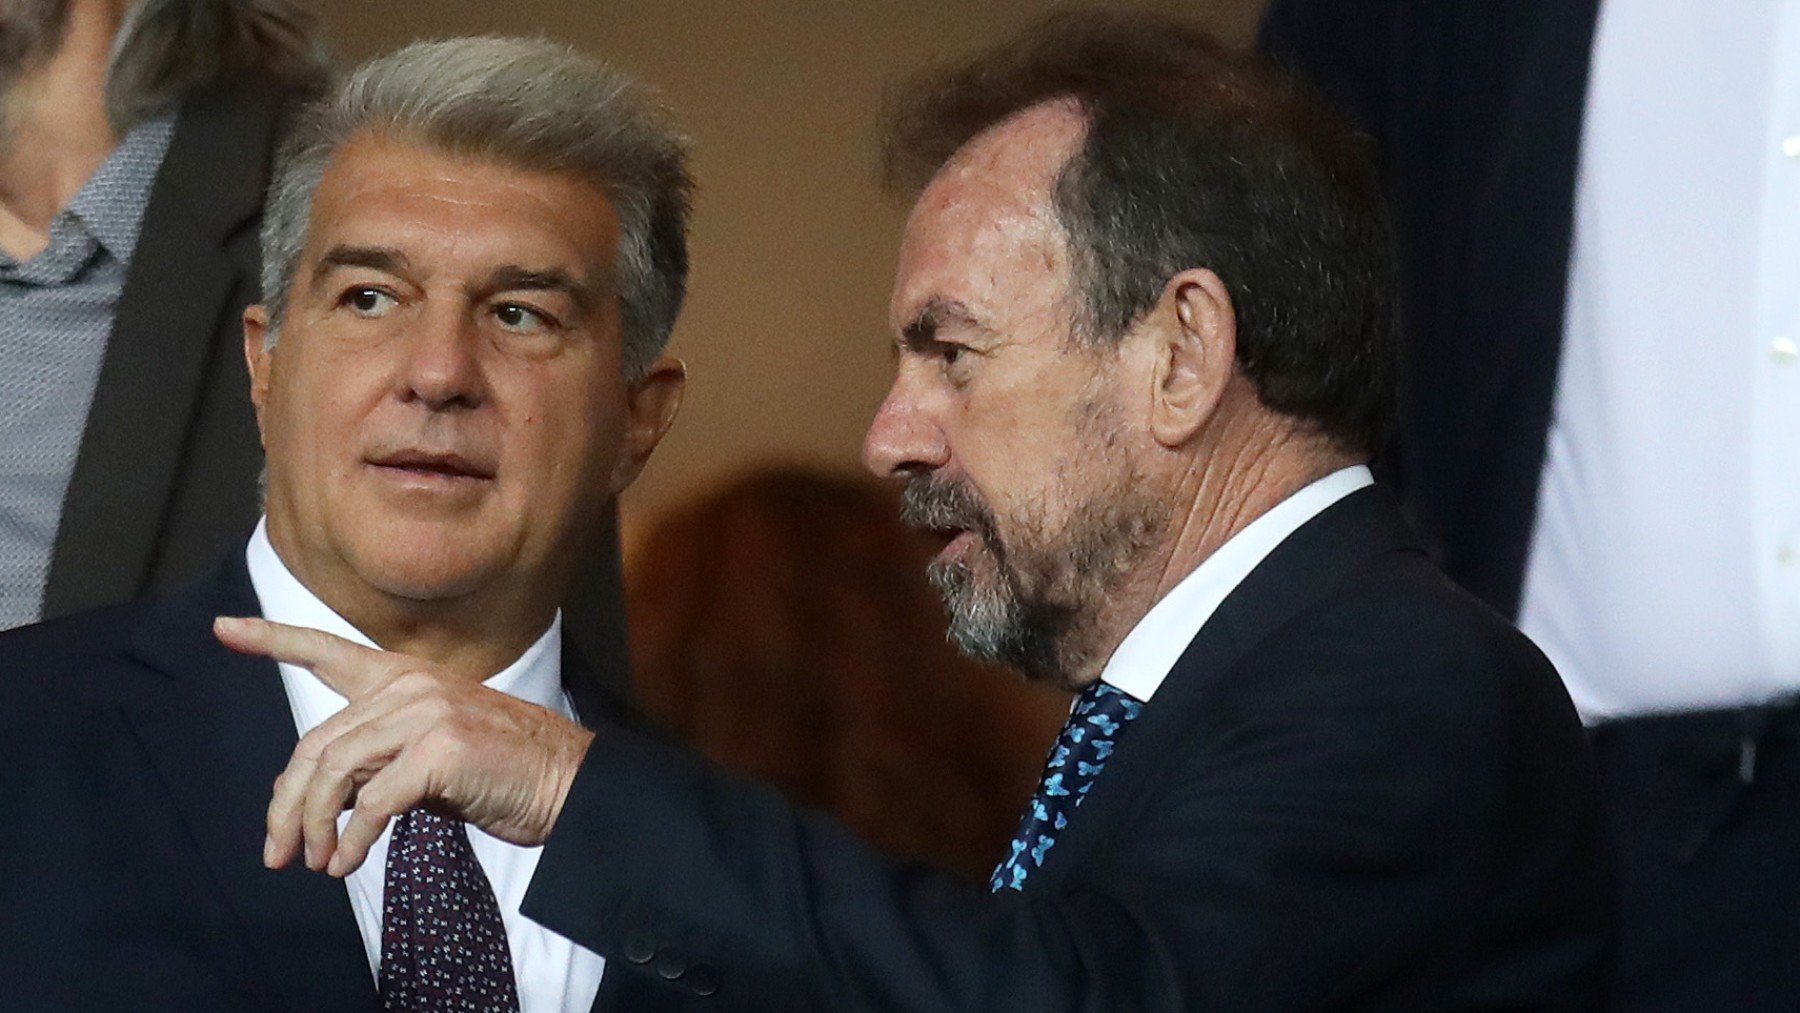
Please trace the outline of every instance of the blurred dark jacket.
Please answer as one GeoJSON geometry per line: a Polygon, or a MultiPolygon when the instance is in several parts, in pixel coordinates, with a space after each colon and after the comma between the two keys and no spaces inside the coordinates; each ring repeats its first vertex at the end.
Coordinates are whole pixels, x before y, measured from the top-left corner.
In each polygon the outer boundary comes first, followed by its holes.
{"type": "Polygon", "coordinates": [[[1262,49],[1315,85],[1379,143],[1378,160],[1395,203],[1403,348],[1398,433],[1380,461],[1384,479],[1401,488],[1409,518],[1452,577],[1507,616],[1516,616],[1533,523],[1560,358],[1581,121],[1598,0],[1510,0],[1504,3],[1446,3],[1439,0],[1272,0],[1261,30],[1262,49]]]}

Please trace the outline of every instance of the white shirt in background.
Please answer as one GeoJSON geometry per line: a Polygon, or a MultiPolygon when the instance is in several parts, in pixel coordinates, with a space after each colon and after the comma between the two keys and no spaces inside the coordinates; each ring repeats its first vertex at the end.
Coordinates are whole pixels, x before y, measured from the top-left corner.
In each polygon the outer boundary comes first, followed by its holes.
{"type": "Polygon", "coordinates": [[[1565,338],[1536,524],[1525,578],[1520,624],[1556,664],[1585,720],[1760,703],[1800,687],[1800,2],[1794,0],[1605,0],[1596,28],[1577,184],[1565,338]]]}

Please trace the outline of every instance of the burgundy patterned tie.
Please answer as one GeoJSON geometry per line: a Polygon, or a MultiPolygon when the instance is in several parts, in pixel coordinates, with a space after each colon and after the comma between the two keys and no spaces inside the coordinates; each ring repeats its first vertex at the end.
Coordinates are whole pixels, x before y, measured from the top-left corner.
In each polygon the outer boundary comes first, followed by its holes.
{"type": "Polygon", "coordinates": [[[382,950],[378,979],[385,1010],[430,1013],[442,1011],[518,1011],[519,1004],[505,929],[493,890],[474,854],[463,823],[415,807],[394,820],[385,872],[382,950]]]}

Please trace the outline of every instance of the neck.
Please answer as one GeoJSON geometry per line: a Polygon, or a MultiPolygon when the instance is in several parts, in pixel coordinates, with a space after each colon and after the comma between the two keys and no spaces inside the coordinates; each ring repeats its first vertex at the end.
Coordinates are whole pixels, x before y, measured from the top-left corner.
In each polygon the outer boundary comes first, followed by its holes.
{"type": "Polygon", "coordinates": [[[1192,447],[1182,451],[1166,485],[1166,503],[1179,504],[1159,542],[1125,582],[1108,596],[1087,627],[1085,650],[1062,652],[1073,664],[1061,674],[1066,685],[1079,689],[1097,680],[1114,651],[1157,602],[1244,528],[1302,488],[1342,468],[1361,462],[1365,458],[1338,448],[1321,436],[1302,431],[1289,419],[1258,407],[1222,419],[1192,447]]]}
{"type": "Polygon", "coordinates": [[[37,62],[13,82],[0,102],[5,131],[0,136],[0,247],[16,260],[30,259],[46,246],[51,222],[119,144],[107,117],[104,98],[111,43],[118,26],[119,10],[114,0],[74,0],[69,11],[65,34],[56,50],[37,62]]]}
{"type": "MultiPolygon", "coordinates": [[[[407,654],[432,663],[451,674],[475,683],[487,680],[513,663],[549,629],[556,612],[556,600],[524,588],[489,588],[457,597],[423,600],[382,591],[357,575],[348,564],[320,561],[293,544],[273,520],[266,529],[276,553],[298,581],[325,604],[382,649],[407,654]]],[[[539,587],[557,586],[554,580],[533,582],[539,587]]]]}

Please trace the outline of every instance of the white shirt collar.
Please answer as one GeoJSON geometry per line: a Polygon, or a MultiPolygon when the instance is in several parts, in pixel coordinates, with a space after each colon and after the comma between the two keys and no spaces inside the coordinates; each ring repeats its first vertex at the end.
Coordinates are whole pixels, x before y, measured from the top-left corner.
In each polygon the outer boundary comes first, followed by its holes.
{"type": "Polygon", "coordinates": [[[1113,652],[1100,679],[1142,701],[1149,701],[1181,655],[1229,594],[1283,541],[1306,522],[1346,496],[1373,483],[1372,473],[1362,464],[1338,470],[1303,487],[1246,526],[1205,559],[1150,609],[1113,652]]]}
{"type": "MultiPolygon", "coordinates": [[[[276,553],[266,533],[266,518],[259,523],[246,548],[246,562],[264,619],[322,631],[371,648],[379,646],[329,607],[299,581],[276,553]]],[[[573,717],[561,685],[561,616],[559,611],[547,630],[513,663],[483,683],[489,687],[573,717]]],[[[303,736],[346,705],[346,700],[302,667],[283,664],[279,665],[298,731],[303,736]]]]}
{"type": "MultiPolygon", "coordinates": [[[[471,848],[488,879],[500,908],[523,1010],[587,1010],[593,1005],[605,968],[604,958],[533,922],[519,911],[543,848],[512,845],[470,825],[467,829],[471,848]]],[[[264,525],[260,523],[245,552],[251,578],[265,618],[333,633],[368,647],[372,642],[302,585],[273,550],[264,525]]],[[[544,634],[507,668],[484,682],[488,686],[575,717],[561,686],[561,618],[559,613],[544,634]]],[[[385,871],[391,828],[385,829],[370,848],[368,860],[345,879],[345,888],[372,976],[378,979],[385,903],[385,871]]],[[[285,664],[278,666],[298,731],[302,736],[345,706],[346,701],[305,669],[285,664]]],[[[348,812],[339,815],[340,832],[350,816],[348,812]]]]}

